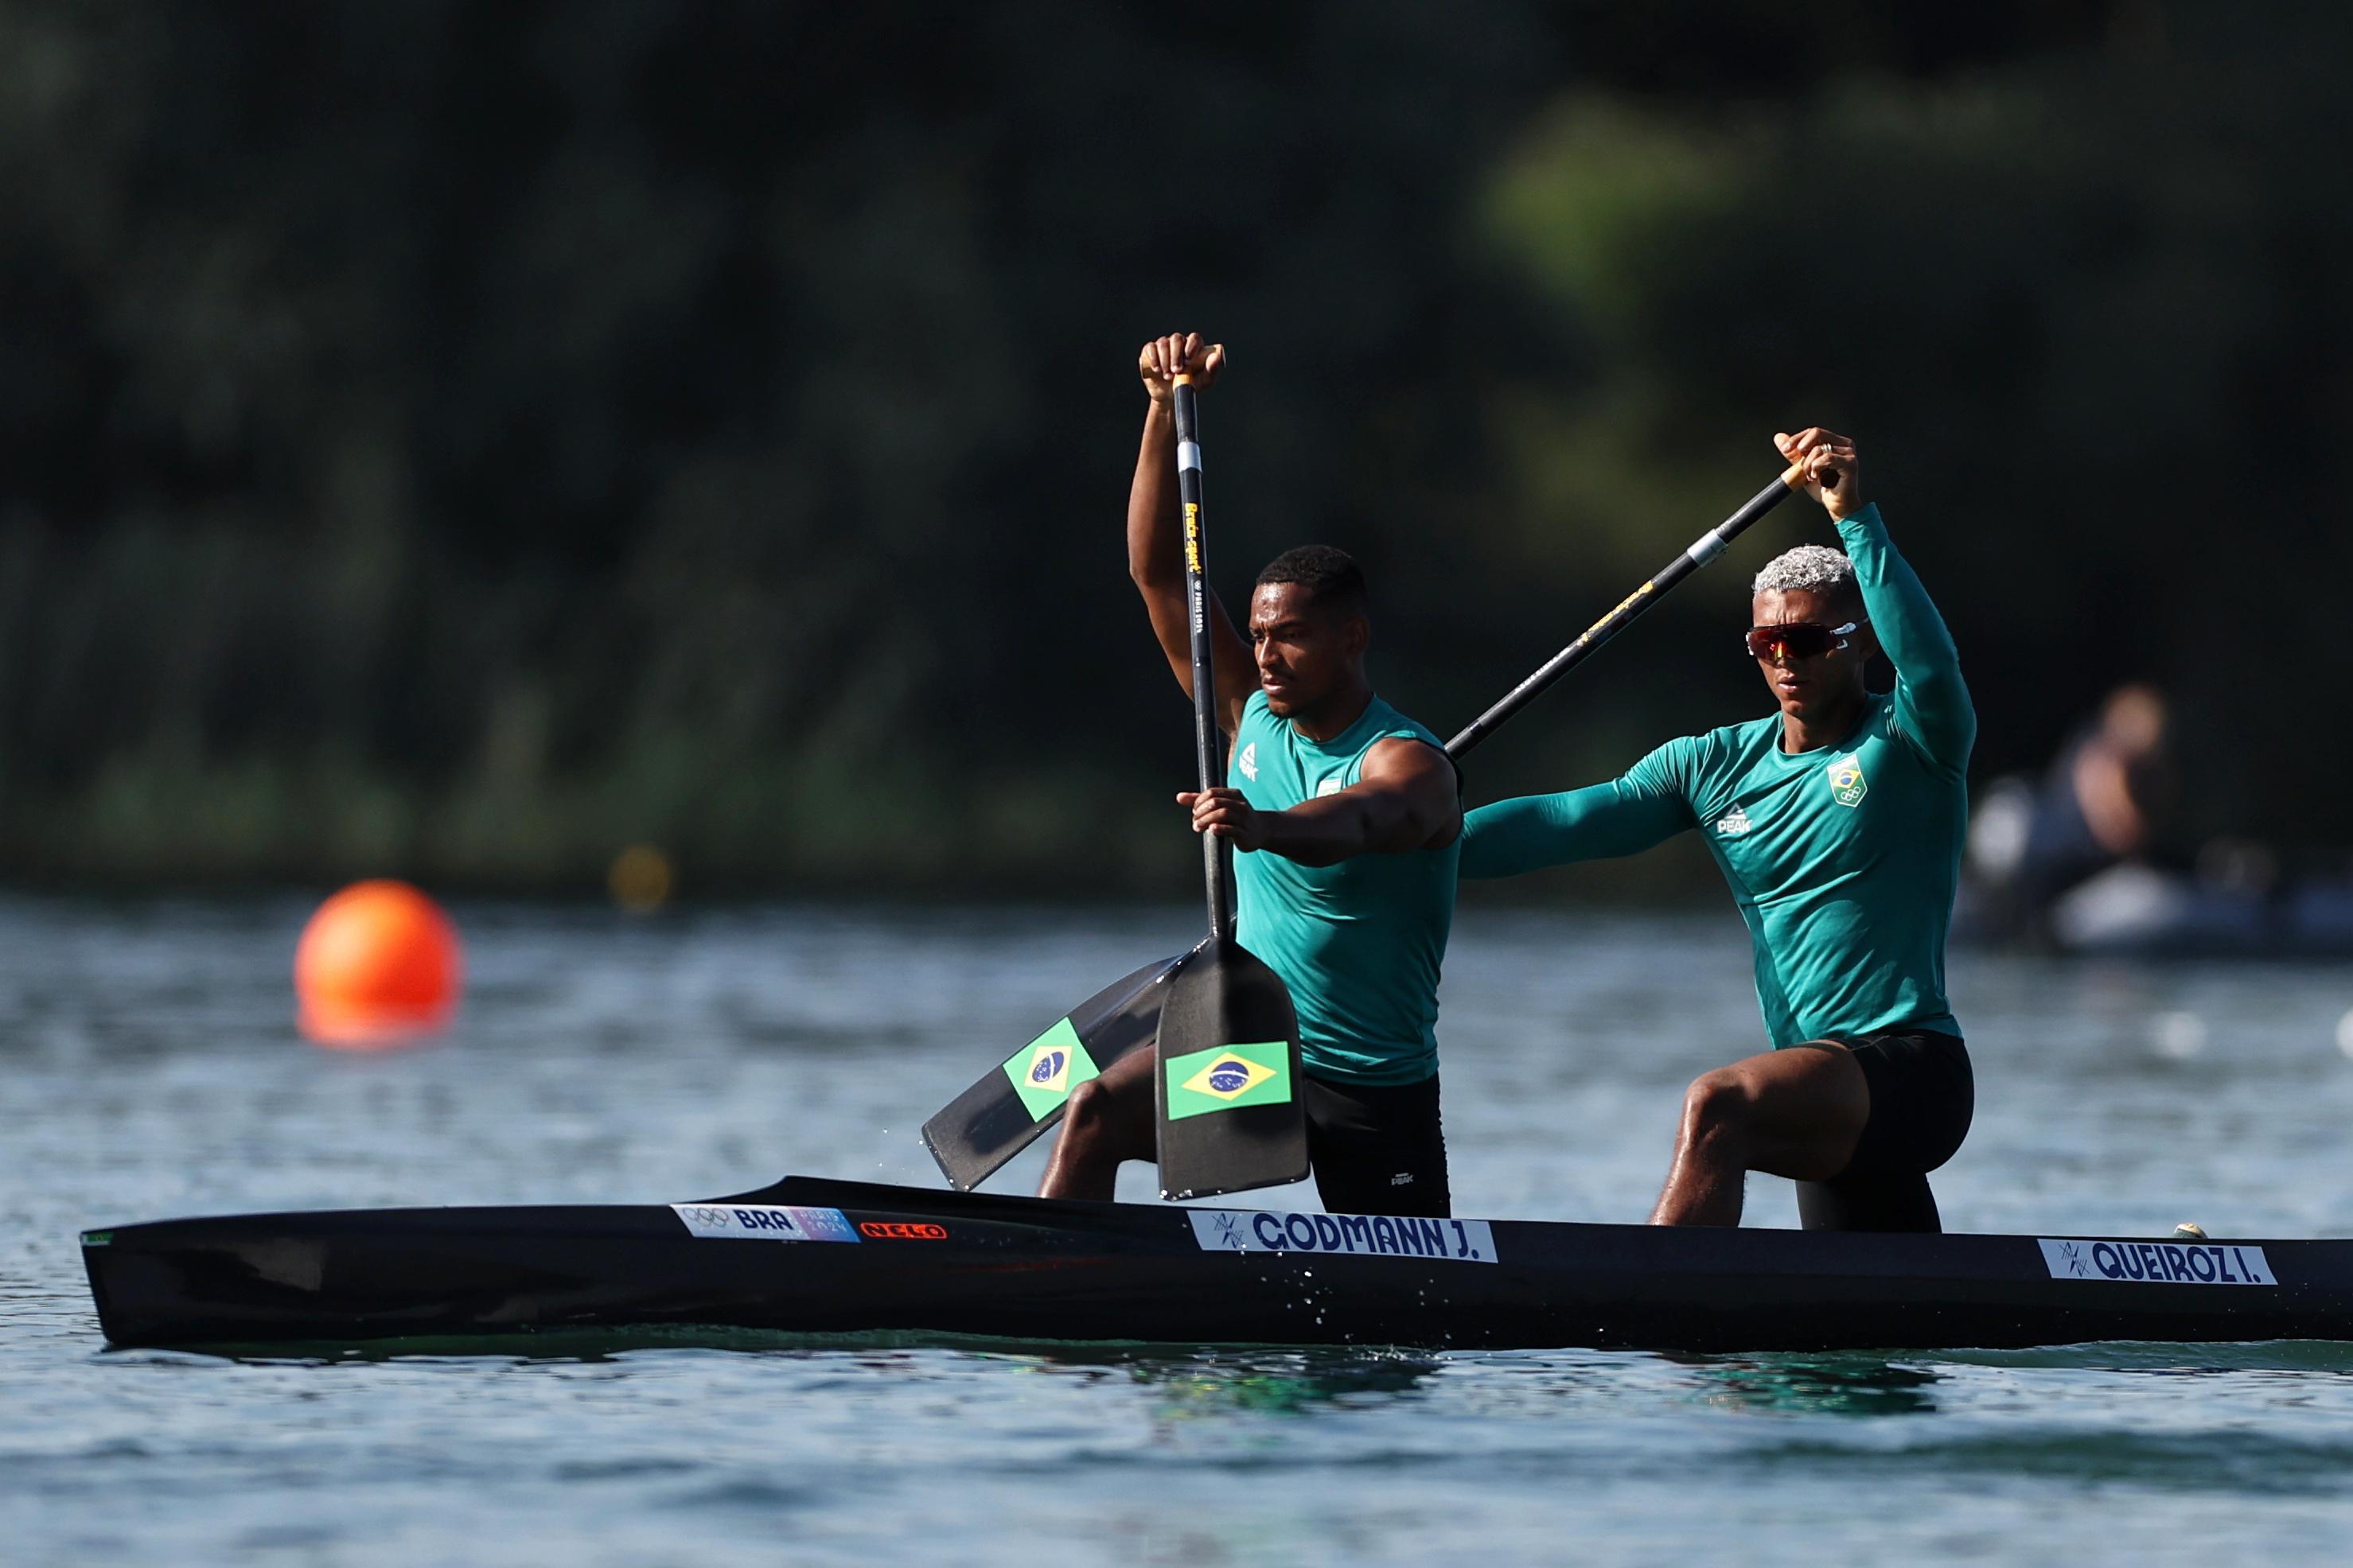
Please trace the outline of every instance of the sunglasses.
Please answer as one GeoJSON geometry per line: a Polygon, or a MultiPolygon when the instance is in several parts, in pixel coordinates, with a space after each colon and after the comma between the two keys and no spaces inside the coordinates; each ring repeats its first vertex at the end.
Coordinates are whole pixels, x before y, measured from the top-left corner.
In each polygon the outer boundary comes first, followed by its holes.
{"type": "Polygon", "coordinates": [[[1799,622],[1754,626],[1745,635],[1747,652],[1757,659],[1788,658],[1802,660],[1850,647],[1850,637],[1858,630],[1858,623],[1852,621],[1834,627],[1813,622],[1799,622]]]}

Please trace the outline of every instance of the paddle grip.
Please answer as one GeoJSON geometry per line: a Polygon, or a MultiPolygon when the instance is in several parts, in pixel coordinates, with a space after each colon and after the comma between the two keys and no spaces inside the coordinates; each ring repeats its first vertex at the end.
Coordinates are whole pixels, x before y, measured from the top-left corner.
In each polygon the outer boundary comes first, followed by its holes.
{"type": "MultiPolygon", "coordinates": [[[[1206,579],[1207,551],[1197,393],[1188,375],[1175,376],[1171,401],[1177,440],[1177,479],[1183,532],[1192,693],[1194,700],[1198,787],[1204,792],[1223,783],[1222,735],[1219,725],[1209,622],[1209,593],[1206,579]]],[[[1202,833],[1204,872],[1211,931],[1218,935],[1231,936],[1233,921],[1226,871],[1227,842],[1217,834],[1202,833]]]]}

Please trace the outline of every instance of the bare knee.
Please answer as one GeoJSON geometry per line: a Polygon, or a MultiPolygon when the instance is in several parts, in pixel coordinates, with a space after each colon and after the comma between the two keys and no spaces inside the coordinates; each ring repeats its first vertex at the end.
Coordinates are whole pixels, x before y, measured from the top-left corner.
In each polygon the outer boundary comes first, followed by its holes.
{"type": "Polygon", "coordinates": [[[1683,1102],[1682,1124],[1683,1140],[1689,1144],[1721,1144],[1742,1139],[1748,1129],[1755,1099],[1752,1086],[1739,1071],[1728,1068],[1715,1069],[1695,1079],[1687,1089],[1683,1102]]]}
{"type": "Polygon", "coordinates": [[[1114,1121],[1115,1098],[1097,1081],[1090,1079],[1070,1092],[1064,1107],[1064,1135],[1089,1138],[1101,1137],[1114,1121]]]}
{"type": "Polygon", "coordinates": [[[1134,1159],[1153,1156],[1153,1102],[1149,1079],[1139,1085],[1116,1085],[1094,1079],[1072,1090],[1066,1104],[1063,1129],[1065,1145],[1096,1158],[1134,1159]]]}

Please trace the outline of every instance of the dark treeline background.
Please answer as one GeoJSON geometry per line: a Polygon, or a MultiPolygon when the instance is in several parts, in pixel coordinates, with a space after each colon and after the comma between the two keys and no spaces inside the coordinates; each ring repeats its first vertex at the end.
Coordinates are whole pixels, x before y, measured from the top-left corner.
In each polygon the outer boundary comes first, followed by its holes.
{"type": "MultiPolygon", "coordinates": [[[[1193,852],[1168,795],[1189,773],[1187,721],[1124,578],[1121,520],[1142,405],[1132,358],[1148,334],[1194,326],[1232,345],[1233,371],[1205,403],[1214,574],[1231,601],[1275,549],[1323,539],[1364,558],[1380,599],[1377,674],[1400,704],[1450,731],[1767,478],[1772,430],[1820,421],[1860,437],[1868,485],[1956,627],[1981,707],[1980,778],[2037,765],[2111,683],[2147,676],[2176,693],[2189,731],[2186,832],[2251,831],[2317,855],[2341,841],[2347,577],[2348,278],[2348,12],[2336,5],[1379,3],[1218,8],[332,0],[168,5],[0,0],[0,875],[83,881],[302,879],[387,870],[480,886],[592,887],[619,845],[659,843],[698,889],[1184,888],[1193,852]]],[[[1755,715],[1766,700],[1736,646],[1748,571],[1826,521],[1792,506],[1481,753],[1473,797],[1592,781],[1669,734],[1755,715]]]]}

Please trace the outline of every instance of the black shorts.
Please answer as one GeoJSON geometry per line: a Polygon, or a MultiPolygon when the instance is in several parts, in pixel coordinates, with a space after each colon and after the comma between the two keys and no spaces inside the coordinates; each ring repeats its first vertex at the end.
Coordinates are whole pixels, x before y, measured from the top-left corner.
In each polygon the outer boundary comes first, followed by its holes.
{"type": "Polygon", "coordinates": [[[1436,1074],[1418,1083],[1389,1086],[1345,1083],[1303,1074],[1302,1100],[1306,1118],[1309,1152],[1320,1198],[1328,1211],[1338,1214],[1450,1217],[1451,1194],[1441,1121],[1440,1081],[1436,1074]]]}
{"type": "Polygon", "coordinates": [[[1809,1229],[1935,1232],[1942,1226],[1926,1176],[1957,1152],[1972,1122],[1974,1104],[1973,1074],[1965,1044],[1957,1037],[1928,1030],[1894,1030],[1841,1039],[1862,1069],[1870,1095],[1869,1117],[1848,1166],[1830,1181],[1797,1184],[1801,1223],[1809,1229]]]}

